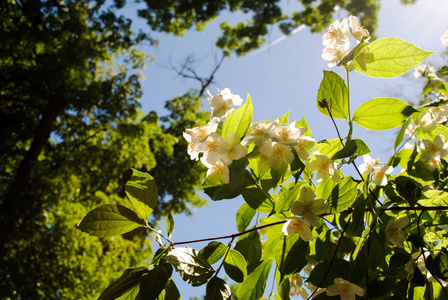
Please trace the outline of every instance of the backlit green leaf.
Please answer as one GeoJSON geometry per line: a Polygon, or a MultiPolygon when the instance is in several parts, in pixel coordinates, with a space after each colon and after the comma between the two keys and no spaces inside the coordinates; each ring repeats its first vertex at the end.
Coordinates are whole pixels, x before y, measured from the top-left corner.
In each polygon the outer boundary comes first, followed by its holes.
{"type": "Polygon", "coordinates": [[[238,282],[243,282],[245,279],[247,275],[247,264],[245,259],[241,253],[236,250],[230,250],[227,255],[224,262],[224,268],[227,274],[231,278],[235,281],[238,282]]]}
{"type": "Polygon", "coordinates": [[[256,212],[254,209],[253,209],[245,202],[239,209],[236,216],[236,222],[238,231],[244,231],[249,225],[256,212]]]}
{"type": "Polygon", "coordinates": [[[392,78],[400,75],[420,64],[426,57],[435,52],[428,52],[412,44],[400,39],[391,37],[376,40],[366,47],[362,49],[352,62],[356,70],[361,73],[372,77],[383,78],[392,78]]]}
{"type": "Polygon", "coordinates": [[[157,299],[158,300],[180,300],[181,298],[179,291],[173,280],[170,278],[165,286],[165,288],[160,294],[157,299]]]}
{"type": "Polygon", "coordinates": [[[116,280],[107,288],[102,292],[98,300],[111,300],[116,299],[140,284],[143,276],[149,273],[148,267],[140,267],[128,269],[116,280]]]}
{"type": "Polygon", "coordinates": [[[207,246],[200,250],[199,254],[206,258],[208,262],[210,265],[215,263],[219,261],[223,256],[227,250],[227,246],[224,244],[218,241],[212,241],[214,242],[210,242],[207,246]]]}
{"type": "Polygon", "coordinates": [[[136,228],[141,227],[145,225],[144,221],[139,218],[132,210],[120,205],[111,204],[107,204],[96,208],[88,213],[76,226],[76,228],[91,235],[102,237],[120,235],[131,231],[136,228]]]}
{"type": "Polygon", "coordinates": [[[130,179],[126,182],[125,186],[126,194],[139,215],[140,215],[142,219],[147,220],[156,206],[158,199],[158,191],[156,183],[152,176],[147,173],[141,172],[132,168],[132,174],[130,179]]]}
{"type": "Polygon", "coordinates": [[[175,225],[173,217],[171,213],[169,213],[167,218],[166,227],[167,232],[168,236],[168,238],[172,238],[171,237],[174,231],[174,225],[175,225]]]}
{"type": "Polygon", "coordinates": [[[236,295],[238,299],[252,300],[256,300],[260,299],[263,295],[266,285],[266,281],[267,281],[272,264],[272,260],[265,260],[256,265],[252,272],[248,275],[245,281],[238,285],[237,292],[236,290],[236,295]]]}
{"type": "Polygon", "coordinates": [[[245,135],[251,124],[252,120],[253,110],[253,105],[249,94],[246,101],[242,106],[235,110],[227,117],[223,123],[222,134],[223,137],[226,137],[228,133],[233,132],[237,133],[241,137],[245,135]]]}
{"type": "Polygon", "coordinates": [[[257,263],[261,258],[262,250],[262,246],[260,238],[260,235],[258,231],[253,231],[243,235],[239,237],[235,246],[234,249],[238,251],[243,255],[249,265],[250,264],[257,263]]]}
{"type": "Polygon", "coordinates": [[[188,283],[193,286],[198,286],[203,284],[213,275],[214,271],[213,269],[206,259],[195,250],[189,247],[180,247],[172,249],[169,253],[165,258],[167,260],[173,265],[182,278],[184,280],[188,283]]]}
{"type": "Polygon", "coordinates": [[[416,110],[399,99],[391,98],[376,98],[368,101],[359,106],[353,115],[353,119],[358,125],[367,129],[376,130],[384,130],[394,128],[400,126],[412,113],[416,112],[416,110]]]}
{"type": "Polygon", "coordinates": [[[357,191],[356,187],[358,183],[354,181],[350,176],[346,176],[339,182],[332,192],[332,208],[333,206],[332,212],[340,212],[350,207],[354,203],[356,199],[357,191]]]}
{"type": "Polygon", "coordinates": [[[276,258],[278,269],[283,276],[295,273],[299,271],[308,263],[306,258],[308,254],[309,250],[309,243],[304,241],[300,238],[298,234],[283,236],[283,243],[279,243],[276,253],[276,258]]]}
{"type": "Polygon", "coordinates": [[[317,102],[317,106],[319,111],[326,116],[330,116],[328,108],[333,118],[348,119],[349,113],[349,107],[348,90],[344,80],[336,73],[329,71],[324,71],[324,76],[318,91],[317,102]]]}

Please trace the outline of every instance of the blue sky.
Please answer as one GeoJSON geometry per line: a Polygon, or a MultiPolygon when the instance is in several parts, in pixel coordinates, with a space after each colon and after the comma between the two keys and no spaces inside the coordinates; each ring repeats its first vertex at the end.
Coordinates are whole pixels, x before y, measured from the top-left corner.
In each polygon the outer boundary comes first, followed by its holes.
{"type": "MultiPolygon", "coordinates": [[[[225,60],[215,77],[217,84],[210,87],[210,91],[215,94],[217,88],[227,88],[244,98],[250,93],[254,106],[254,121],[276,119],[291,109],[290,119],[300,119],[305,116],[316,139],[328,139],[337,137],[330,119],[320,114],[316,107],[317,91],[323,76],[323,70],[331,70],[337,72],[345,79],[345,75],[342,69],[327,67],[327,62],[320,57],[323,49],[321,34],[311,34],[308,27],[275,44],[240,58],[234,57],[225,60]]],[[[160,48],[148,48],[149,53],[155,55],[156,59],[145,71],[146,80],[143,84],[142,108],[145,112],[156,110],[160,115],[164,114],[163,106],[165,101],[183,93],[191,87],[199,87],[197,82],[177,77],[175,73],[167,67],[171,64],[179,64],[191,53],[198,60],[197,71],[205,77],[213,70],[215,54],[219,57],[219,51],[214,48],[214,43],[219,35],[219,21],[228,20],[233,23],[246,17],[241,14],[232,15],[225,13],[207,26],[203,32],[188,31],[183,39],[156,33],[154,37],[160,41],[160,48]]],[[[440,62],[439,53],[444,49],[439,40],[448,25],[448,0],[420,0],[414,5],[402,6],[399,0],[382,0],[377,33],[378,38],[394,36],[405,40],[429,51],[437,51],[426,62],[440,62]]],[[[235,222],[236,212],[243,202],[242,198],[212,202],[208,207],[195,211],[192,219],[182,215],[175,216],[176,227],[173,240],[178,241],[225,235],[237,232],[235,222]]],[[[417,95],[421,90],[422,82],[414,79],[411,72],[407,77],[394,79],[375,79],[352,72],[350,80],[351,88],[352,110],[367,100],[377,97],[395,97],[408,100],[417,95]]],[[[372,150],[372,157],[380,157],[383,162],[392,154],[392,146],[396,130],[378,133],[367,131],[355,126],[354,133],[355,137],[364,139],[372,150]]],[[[191,296],[201,296],[205,294],[205,287],[193,288],[184,283],[178,275],[174,279],[181,292],[182,298],[187,300],[191,296]]],[[[284,5],[287,10],[301,9],[295,1],[286,1],[284,5]]],[[[283,36],[275,27],[270,34],[270,41],[275,41],[283,36]]],[[[333,17],[341,19],[346,16],[344,11],[337,11],[333,17]]],[[[198,250],[207,244],[206,243],[188,245],[198,250]]],[[[346,126],[339,122],[340,128],[344,133],[346,126]]],[[[226,276],[223,272],[220,277],[226,276]]]]}

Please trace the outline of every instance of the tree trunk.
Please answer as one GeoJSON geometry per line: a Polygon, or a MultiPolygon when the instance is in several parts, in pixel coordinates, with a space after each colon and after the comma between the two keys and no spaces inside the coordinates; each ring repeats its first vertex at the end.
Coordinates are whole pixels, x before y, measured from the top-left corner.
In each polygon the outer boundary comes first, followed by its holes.
{"type": "Polygon", "coordinates": [[[19,208],[22,206],[24,201],[22,193],[30,179],[38,159],[38,157],[48,140],[53,129],[54,123],[63,110],[67,103],[66,99],[67,93],[66,86],[63,85],[59,87],[51,98],[46,108],[42,114],[42,117],[34,135],[31,145],[24,158],[20,163],[14,178],[10,185],[3,201],[1,210],[2,218],[0,225],[0,249],[2,248],[15,222],[17,222],[20,216],[19,208]]]}

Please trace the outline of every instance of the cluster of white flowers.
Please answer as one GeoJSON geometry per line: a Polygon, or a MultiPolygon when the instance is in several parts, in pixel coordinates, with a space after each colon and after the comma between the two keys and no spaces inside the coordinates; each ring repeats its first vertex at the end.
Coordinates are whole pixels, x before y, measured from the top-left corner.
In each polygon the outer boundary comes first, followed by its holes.
{"type": "Polygon", "coordinates": [[[433,171],[441,167],[441,158],[442,158],[448,155],[448,143],[444,142],[444,135],[439,135],[434,138],[433,142],[423,139],[419,142],[418,149],[421,154],[420,159],[425,162],[429,170],[433,171]]]}
{"type": "Polygon", "coordinates": [[[328,67],[333,67],[343,60],[343,58],[353,50],[350,46],[350,40],[355,39],[358,43],[369,39],[370,37],[369,33],[360,23],[356,16],[350,16],[348,19],[346,18],[341,21],[337,20],[333,21],[328,30],[324,35],[322,41],[324,46],[326,46],[322,54],[322,58],[328,61],[328,67]],[[349,38],[350,33],[352,37],[349,38]]]}
{"type": "Polygon", "coordinates": [[[423,76],[429,77],[429,78],[437,80],[440,80],[440,78],[437,74],[435,69],[434,66],[430,65],[422,64],[414,68],[414,74],[413,74],[415,78],[419,78],[423,76]]]}
{"type": "Polygon", "coordinates": [[[186,129],[183,135],[188,143],[188,148],[187,152],[192,160],[199,160],[199,154],[202,153],[201,162],[208,168],[207,175],[208,181],[213,184],[223,179],[225,183],[229,183],[229,172],[228,167],[233,161],[244,157],[247,153],[247,148],[240,144],[240,137],[235,132],[229,132],[225,138],[216,133],[219,123],[233,111],[235,106],[241,105],[243,101],[239,95],[233,95],[228,88],[221,90],[218,95],[214,96],[209,93],[210,97],[208,98],[210,106],[212,109],[212,118],[207,124],[190,129],[186,129]]]}
{"type": "Polygon", "coordinates": [[[310,150],[315,146],[315,139],[304,135],[308,128],[303,127],[296,127],[296,120],[288,124],[279,124],[278,118],[277,120],[267,123],[263,121],[251,125],[250,130],[250,134],[246,135],[242,142],[243,146],[253,144],[259,147],[260,154],[259,161],[259,167],[260,171],[265,172],[271,169],[277,170],[283,162],[290,164],[294,161],[294,155],[289,147],[293,147],[299,157],[303,160],[308,160],[310,150]]]}
{"type": "Polygon", "coordinates": [[[320,225],[317,215],[324,213],[328,208],[328,204],[326,204],[324,199],[315,199],[313,189],[305,185],[300,191],[299,200],[293,203],[290,209],[293,214],[302,217],[293,217],[287,218],[286,224],[285,222],[282,230],[285,235],[295,234],[299,234],[300,238],[307,242],[312,240],[313,238],[312,232],[310,227],[311,225],[316,227],[320,225]]]}
{"type": "Polygon", "coordinates": [[[379,186],[383,186],[387,185],[387,175],[393,171],[393,167],[389,166],[379,166],[383,164],[378,162],[380,158],[374,159],[369,155],[367,154],[363,156],[364,163],[359,166],[359,170],[361,174],[368,173],[366,174],[370,175],[373,182],[374,183],[379,186]]]}

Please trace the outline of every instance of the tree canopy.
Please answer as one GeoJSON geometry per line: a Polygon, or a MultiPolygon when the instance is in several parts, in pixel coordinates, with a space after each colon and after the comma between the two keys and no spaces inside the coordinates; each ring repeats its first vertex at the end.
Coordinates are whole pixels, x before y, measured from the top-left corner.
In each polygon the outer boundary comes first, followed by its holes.
{"type": "Polygon", "coordinates": [[[374,31],[379,1],[301,1],[301,11],[286,15],[277,1],[145,1],[146,8],[139,8],[138,15],[147,20],[148,27],[136,33],[132,27],[132,21],[121,14],[120,10],[128,2],[82,1],[6,0],[0,7],[0,161],[0,277],[0,294],[12,298],[48,299],[53,298],[94,298],[125,268],[139,265],[152,251],[146,239],[149,232],[139,229],[119,237],[92,239],[75,230],[76,221],[96,206],[106,203],[123,201],[124,185],[130,174],[124,171],[134,168],[149,172],[157,182],[160,199],[151,220],[156,223],[163,214],[184,212],[205,202],[197,194],[197,186],[204,180],[203,167],[188,158],[182,134],[183,130],[205,123],[208,117],[203,111],[200,97],[203,91],[191,90],[167,102],[168,116],[158,116],[156,112],[144,113],[139,109],[139,101],[142,96],[140,71],[151,58],[138,47],[144,41],[156,46],[158,42],[151,37],[152,30],[180,35],[194,26],[199,30],[224,11],[241,11],[249,16],[247,21],[234,25],[222,23],[223,36],[216,41],[226,56],[232,52],[242,55],[260,46],[269,26],[278,23],[285,34],[302,23],[310,26],[313,31],[322,30],[332,19],[331,14],[337,4],[351,12],[364,14],[364,24],[374,31]]]}

